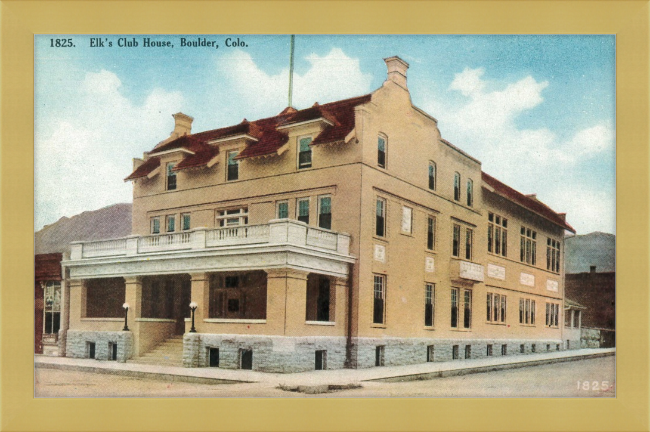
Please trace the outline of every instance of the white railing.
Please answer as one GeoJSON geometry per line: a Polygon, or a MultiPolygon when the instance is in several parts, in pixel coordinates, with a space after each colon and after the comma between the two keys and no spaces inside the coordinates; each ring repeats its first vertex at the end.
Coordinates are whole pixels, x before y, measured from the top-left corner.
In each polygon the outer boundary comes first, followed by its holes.
{"type": "Polygon", "coordinates": [[[199,228],[186,232],[141,236],[134,235],[125,238],[86,242],[72,242],[71,247],[71,253],[70,257],[71,261],[87,258],[122,256],[136,256],[142,254],[159,252],[190,251],[203,251],[225,247],[233,247],[244,245],[266,244],[271,245],[290,245],[332,251],[342,255],[349,255],[350,235],[343,233],[338,233],[323,229],[309,226],[301,222],[283,219],[270,221],[269,224],[218,228],[214,229],[199,228]]]}
{"type": "Polygon", "coordinates": [[[163,251],[183,249],[189,249],[191,246],[192,232],[183,232],[181,233],[168,234],[147,236],[138,238],[138,253],[144,252],[163,251]]]}
{"type": "Polygon", "coordinates": [[[338,235],[336,233],[328,232],[318,228],[308,227],[307,232],[306,240],[306,244],[310,246],[319,247],[327,249],[336,250],[337,246],[338,235]]]}
{"type": "Polygon", "coordinates": [[[234,245],[244,244],[265,243],[269,242],[270,225],[252,225],[250,226],[243,226],[219,228],[206,231],[206,246],[210,247],[234,245]]]}
{"type": "Polygon", "coordinates": [[[111,256],[124,255],[126,252],[126,238],[114,239],[90,242],[84,244],[83,249],[83,258],[88,258],[104,256],[111,256]]]}

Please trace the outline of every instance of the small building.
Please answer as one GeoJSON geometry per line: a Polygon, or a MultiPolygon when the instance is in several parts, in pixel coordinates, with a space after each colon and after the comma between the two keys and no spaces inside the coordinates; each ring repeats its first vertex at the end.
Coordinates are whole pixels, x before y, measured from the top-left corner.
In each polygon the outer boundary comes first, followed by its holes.
{"type": "Polygon", "coordinates": [[[582,315],[582,345],[589,348],[600,347],[615,347],[615,287],[616,283],[615,272],[597,272],[597,266],[590,266],[590,272],[566,274],[566,296],[578,302],[586,307],[582,315]]]}
{"type": "Polygon", "coordinates": [[[387,76],[382,86],[370,94],[298,110],[290,106],[272,117],[192,134],[192,116],[174,113],[175,126],[170,136],[134,162],[133,171],[125,180],[133,182],[132,236],[72,244],[69,259],[63,260],[67,275],[64,293],[69,312],[62,332],[67,356],[195,367],[224,367],[279,372],[400,365],[564,350],[564,234],[576,231],[567,223],[565,214],[556,212],[532,195],[524,195],[482,171],[481,162],[443,138],[435,118],[412,104],[406,78],[408,64],[398,57],[386,58],[387,76]]]}

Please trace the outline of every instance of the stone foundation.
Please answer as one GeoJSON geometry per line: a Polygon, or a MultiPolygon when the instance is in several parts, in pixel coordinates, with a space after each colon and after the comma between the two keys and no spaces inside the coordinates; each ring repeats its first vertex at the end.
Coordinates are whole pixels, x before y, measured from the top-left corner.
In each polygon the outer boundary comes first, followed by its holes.
{"type": "Polygon", "coordinates": [[[344,369],[346,350],[346,337],[291,337],[269,336],[227,335],[216,334],[185,333],[184,338],[183,365],[187,367],[209,367],[209,348],[219,348],[219,367],[229,369],[239,369],[241,364],[241,350],[252,350],[253,354],[252,369],[256,371],[283,373],[311,371],[315,369],[315,358],[317,350],[326,350],[325,363],[325,369],[344,369]]]}
{"type": "Polygon", "coordinates": [[[487,344],[493,345],[491,357],[502,356],[502,345],[506,345],[506,356],[556,351],[559,344],[559,350],[566,350],[561,340],[501,340],[483,339],[479,340],[465,339],[447,339],[385,338],[361,338],[354,341],[352,353],[352,368],[367,368],[376,366],[376,346],[384,346],[383,353],[383,366],[392,366],[416,364],[427,362],[428,347],[433,345],[433,361],[453,361],[453,346],[458,345],[458,360],[465,360],[466,346],[470,346],[468,359],[479,359],[489,357],[487,353],[487,344]]]}
{"type": "MultiPolygon", "coordinates": [[[[191,333],[186,333],[184,337],[183,366],[188,367],[209,367],[209,356],[210,348],[219,349],[219,367],[229,369],[241,369],[241,350],[253,350],[252,370],[279,373],[290,373],[314,370],[316,350],[326,350],[325,369],[341,369],[346,367],[346,337],[293,337],[230,335],[191,333]]],[[[368,368],[376,366],[376,348],[383,345],[383,366],[394,366],[427,363],[428,346],[433,346],[433,361],[453,361],[454,345],[458,346],[458,360],[465,360],[466,346],[470,346],[468,359],[479,359],[488,357],[487,345],[492,344],[492,357],[502,356],[502,345],[506,345],[506,356],[521,355],[554,351],[567,349],[561,340],[500,340],[484,339],[478,340],[464,339],[384,338],[359,338],[354,340],[350,368],[368,368]]]]}
{"type": "Polygon", "coordinates": [[[89,358],[89,343],[95,343],[95,358],[99,360],[111,360],[110,344],[117,344],[117,362],[125,362],[132,357],[133,349],[133,334],[129,331],[82,331],[68,330],[66,337],[66,356],[76,358],[89,358]]]}

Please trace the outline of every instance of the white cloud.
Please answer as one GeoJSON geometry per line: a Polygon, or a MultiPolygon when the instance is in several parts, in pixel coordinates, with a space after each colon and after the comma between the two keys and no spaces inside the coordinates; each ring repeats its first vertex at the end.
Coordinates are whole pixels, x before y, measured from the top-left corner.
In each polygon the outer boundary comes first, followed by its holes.
{"type": "Polygon", "coordinates": [[[131,171],[131,159],[140,155],[166,136],[163,131],[171,131],[173,123],[170,114],[179,111],[183,104],[183,96],[178,92],[170,92],[160,89],[152,90],[141,105],[136,105],[121,93],[121,80],[112,72],[104,70],[98,72],[87,72],[82,82],[69,81],[65,83],[69,88],[70,108],[65,112],[57,113],[56,117],[42,117],[42,121],[50,121],[50,127],[37,128],[35,140],[35,229],[40,229],[42,225],[51,223],[63,216],[70,216],[88,210],[95,209],[118,202],[128,202],[132,200],[130,184],[125,184],[123,180],[131,171]],[[39,131],[52,131],[45,134],[39,131]]]}
{"type": "MultiPolygon", "coordinates": [[[[307,108],[315,102],[324,103],[355,96],[369,92],[372,76],[361,71],[358,59],[349,58],[340,48],[333,48],[329,53],[323,56],[312,54],[306,57],[311,66],[302,76],[294,71],[293,82],[293,106],[297,108],[307,108]]],[[[235,92],[246,100],[246,115],[261,111],[270,114],[279,112],[287,106],[289,74],[288,67],[277,74],[271,75],[259,68],[249,53],[241,50],[236,50],[227,57],[217,58],[218,66],[235,92]]]]}
{"type": "Polygon", "coordinates": [[[483,170],[525,193],[537,191],[541,200],[546,202],[557,211],[568,211],[570,221],[578,221],[582,231],[592,224],[597,224],[602,231],[615,232],[614,190],[604,190],[598,186],[599,178],[598,172],[590,173],[593,178],[585,179],[564,175],[582,168],[584,163],[597,157],[610,156],[615,146],[615,134],[608,121],[603,121],[584,129],[579,130],[567,139],[560,139],[552,124],[548,127],[533,129],[520,128],[517,123],[518,116],[544,103],[543,92],[550,84],[546,81],[538,82],[534,77],[528,76],[515,82],[506,83],[502,90],[486,91],[488,82],[483,79],[484,68],[472,69],[467,68],[455,76],[449,87],[449,91],[458,91],[466,97],[465,101],[453,107],[440,101],[434,101],[424,106],[439,119],[439,125],[443,136],[482,161],[483,170]],[[567,181],[580,182],[589,186],[585,191],[579,183],[567,187],[567,181]]]}

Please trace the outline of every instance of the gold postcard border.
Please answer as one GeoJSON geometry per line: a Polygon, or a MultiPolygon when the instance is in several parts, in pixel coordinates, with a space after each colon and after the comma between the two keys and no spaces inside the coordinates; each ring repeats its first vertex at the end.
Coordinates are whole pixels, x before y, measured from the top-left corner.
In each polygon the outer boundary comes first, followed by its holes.
{"type": "Polygon", "coordinates": [[[167,2],[145,1],[120,2],[98,1],[1,1],[2,72],[1,226],[1,394],[1,430],[284,430],[587,430],[591,431],[648,430],[648,122],[648,0],[626,1],[361,1],[338,2],[312,1],[217,1],[167,2]],[[615,34],[617,38],[617,305],[617,397],[613,399],[146,399],[34,399],[33,388],[33,331],[33,35],[51,34],[281,34],[615,34]]]}

